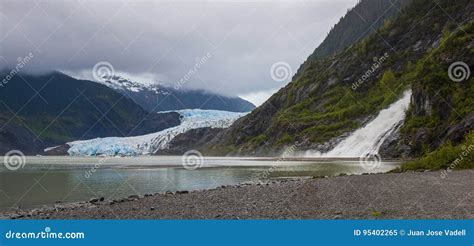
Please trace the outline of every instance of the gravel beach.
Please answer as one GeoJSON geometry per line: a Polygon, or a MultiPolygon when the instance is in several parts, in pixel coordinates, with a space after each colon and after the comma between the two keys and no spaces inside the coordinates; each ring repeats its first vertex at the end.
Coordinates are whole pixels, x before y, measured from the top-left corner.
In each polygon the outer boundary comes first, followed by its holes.
{"type": "Polygon", "coordinates": [[[440,172],[413,172],[344,176],[283,181],[277,181],[269,183],[221,187],[216,189],[190,192],[186,191],[181,192],[130,197],[116,200],[92,199],[92,201],[67,204],[58,204],[41,209],[21,210],[0,214],[0,218],[9,219],[352,219],[388,218],[459,219],[474,219],[474,170],[450,171],[445,178],[441,178],[440,172]]]}

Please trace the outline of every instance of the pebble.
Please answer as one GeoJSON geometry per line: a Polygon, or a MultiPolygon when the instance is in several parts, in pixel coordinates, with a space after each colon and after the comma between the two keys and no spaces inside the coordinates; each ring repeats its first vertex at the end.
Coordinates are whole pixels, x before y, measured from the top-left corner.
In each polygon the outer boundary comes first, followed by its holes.
{"type": "Polygon", "coordinates": [[[89,200],[89,203],[93,203],[91,204],[96,203],[100,200],[96,198],[93,198],[89,200]]]}
{"type": "Polygon", "coordinates": [[[132,199],[137,199],[137,201],[140,197],[137,195],[131,195],[127,198],[132,199]]]}
{"type": "MultiPolygon", "coordinates": [[[[135,202],[115,205],[113,209],[119,209],[128,213],[118,214],[124,218],[159,218],[163,217],[182,218],[231,218],[235,219],[242,218],[254,218],[254,214],[262,213],[260,217],[279,218],[286,218],[293,217],[299,218],[299,214],[288,214],[288,210],[280,210],[275,208],[275,204],[281,200],[296,196],[298,201],[290,202],[292,209],[302,209],[301,218],[308,218],[343,219],[353,216],[344,212],[352,208],[352,204],[341,203],[334,205],[320,202],[327,194],[322,192],[320,197],[315,195],[306,198],[307,194],[320,192],[326,188],[337,187],[337,182],[326,184],[327,180],[313,180],[302,187],[298,185],[307,181],[287,182],[268,188],[254,186],[244,190],[233,189],[225,190],[192,191],[193,195],[185,196],[170,196],[166,197],[162,194],[155,199],[145,199],[135,202]],[[310,202],[314,202],[314,206],[330,212],[311,213],[304,213],[311,206],[310,202]],[[227,203],[222,199],[239,200],[243,204],[236,204],[237,208],[232,208],[232,203],[227,203]],[[321,184],[329,185],[318,189],[321,184]],[[223,207],[218,204],[222,203],[229,207],[223,207]],[[219,214],[207,211],[218,211],[219,214]],[[280,211],[274,214],[273,211],[280,211]],[[272,212],[267,214],[268,210],[272,212]],[[241,198],[245,194],[249,194],[241,198]]],[[[30,214],[25,213],[21,214],[14,213],[8,214],[5,218],[19,219],[24,218],[43,218],[51,216],[57,218],[69,218],[73,217],[84,218],[100,218],[103,214],[110,218],[107,203],[117,203],[119,200],[108,201],[96,205],[89,202],[80,202],[69,205],[60,205],[56,208],[46,207],[40,210],[32,210],[30,214]],[[56,211],[66,211],[66,213],[56,211]]],[[[448,187],[448,191],[457,198],[463,197],[472,181],[472,170],[453,172],[453,182],[456,189],[448,187]]],[[[337,179],[359,181],[363,183],[367,180],[375,183],[393,179],[398,175],[386,174],[375,174],[361,177],[356,176],[336,178],[337,179]]],[[[438,177],[438,173],[409,172],[405,174],[407,179],[421,184],[423,180],[431,180],[438,177]]],[[[421,215],[431,218],[444,218],[450,214],[441,209],[437,209],[421,215]]],[[[407,217],[404,210],[399,211],[395,210],[394,214],[386,217],[407,217]]],[[[355,204],[368,202],[355,194],[354,198],[346,197],[342,200],[349,199],[355,199],[355,204]]],[[[373,192],[374,186],[360,186],[361,192],[373,192]]],[[[421,199],[423,204],[431,204],[435,196],[421,199]]],[[[354,215],[358,218],[373,218],[370,214],[363,213],[354,215]]],[[[388,204],[378,204],[384,209],[393,210],[392,205],[388,204]]],[[[175,194],[184,194],[191,191],[179,191],[175,194]]],[[[402,182],[399,183],[403,187],[411,188],[402,182]]],[[[461,216],[472,216],[472,212],[461,216]]],[[[388,197],[392,199],[400,199],[397,197],[388,197]]],[[[128,197],[120,200],[128,201],[128,197]]],[[[437,203],[442,208],[443,203],[437,203]]],[[[327,195],[332,198],[331,192],[327,195]]],[[[101,199],[93,198],[92,201],[101,199]]],[[[137,195],[129,197],[137,198],[137,195]]],[[[468,208],[473,207],[466,204],[468,208]]],[[[171,191],[166,194],[173,194],[171,191]]],[[[414,199],[415,195],[409,199],[414,199]]],[[[344,195],[352,195],[348,193],[344,195]]]]}

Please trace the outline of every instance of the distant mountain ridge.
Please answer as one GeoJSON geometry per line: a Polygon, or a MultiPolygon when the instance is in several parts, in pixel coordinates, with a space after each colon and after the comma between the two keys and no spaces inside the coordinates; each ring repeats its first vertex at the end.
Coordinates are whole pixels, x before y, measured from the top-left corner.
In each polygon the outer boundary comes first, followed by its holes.
{"type": "MultiPolygon", "coordinates": [[[[113,136],[129,136],[142,135],[158,131],[181,124],[179,114],[170,112],[166,113],[149,113],[130,99],[103,85],[88,80],[78,80],[58,72],[39,75],[17,74],[0,88],[0,153],[5,153],[13,149],[17,149],[27,153],[42,153],[43,148],[74,140],[113,136]]],[[[2,72],[0,77],[6,78],[7,72],[2,72]]]]}
{"type": "Polygon", "coordinates": [[[159,84],[135,82],[117,75],[114,75],[99,82],[129,97],[145,109],[151,112],[188,109],[201,109],[218,110],[234,112],[248,112],[254,109],[255,105],[239,97],[229,97],[201,90],[193,90],[177,89],[159,84]]]}

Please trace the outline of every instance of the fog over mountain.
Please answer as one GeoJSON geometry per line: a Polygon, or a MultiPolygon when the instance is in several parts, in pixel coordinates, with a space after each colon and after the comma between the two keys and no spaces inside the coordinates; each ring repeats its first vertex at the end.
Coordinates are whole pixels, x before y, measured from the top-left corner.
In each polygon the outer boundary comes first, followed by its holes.
{"type": "Polygon", "coordinates": [[[300,65],[324,38],[333,25],[352,7],[356,4],[357,0],[287,1],[279,2],[257,1],[253,2],[227,1],[196,2],[180,1],[135,2],[131,1],[47,1],[7,1],[0,2],[0,68],[13,67],[18,63],[18,58],[33,54],[34,58],[23,68],[23,72],[40,72],[52,70],[59,70],[75,77],[92,78],[92,69],[97,62],[107,61],[113,66],[115,73],[148,83],[157,82],[174,86],[181,80],[180,87],[192,89],[203,89],[230,96],[242,96],[257,104],[287,83],[300,65]],[[288,64],[282,78],[273,79],[270,72],[273,65],[279,62],[288,64]],[[206,56],[206,62],[199,62],[206,56]]]}

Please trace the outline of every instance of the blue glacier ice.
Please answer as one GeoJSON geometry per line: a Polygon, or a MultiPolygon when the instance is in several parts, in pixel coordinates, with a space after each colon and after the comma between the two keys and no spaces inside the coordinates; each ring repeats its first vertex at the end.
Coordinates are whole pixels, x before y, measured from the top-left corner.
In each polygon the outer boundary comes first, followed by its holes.
{"type": "Polygon", "coordinates": [[[181,125],[166,129],[159,132],[149,134],[140,136],[126,137],[113,137],[99,138],[87,140],[76,141],[67,143],[70,147],[68,151],[69,155],[74,156],[94,156],[98,155],[115,156],[127,156],[146,155],[151,154],[161,149],[167,148],[169,143],[174,137],[191,129],[206,127],[219,128],[225,128],[230,126],[233,122],[248,113],[239,113],[215,110],[188,109],[184,110],[173,111],[178,112],[181,116],[181,125]]]}

